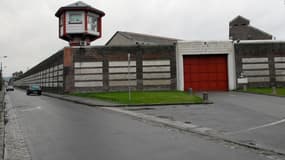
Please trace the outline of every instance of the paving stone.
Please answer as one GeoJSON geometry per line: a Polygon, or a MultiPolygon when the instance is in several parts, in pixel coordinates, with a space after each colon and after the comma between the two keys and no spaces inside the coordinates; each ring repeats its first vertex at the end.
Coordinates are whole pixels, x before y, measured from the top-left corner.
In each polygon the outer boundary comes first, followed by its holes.
{"type": "Polygon", "coordinates": [[[31,155],[28,149],[21,127],[18,122],[18,119],[16,115],[16,109],[11,107],[9,107],[8,110],[8,120],[9,120],[6,126],[5,135],[6,148],[5,153],[5,160],[32,160],[31,155]]]}

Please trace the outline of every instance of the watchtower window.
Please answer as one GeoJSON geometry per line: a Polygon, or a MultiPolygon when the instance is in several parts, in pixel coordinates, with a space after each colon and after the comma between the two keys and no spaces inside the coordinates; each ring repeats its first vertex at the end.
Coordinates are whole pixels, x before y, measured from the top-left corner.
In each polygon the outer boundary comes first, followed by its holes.
{"type": "Polygon", "coordinates": [[[88,30],[93,32],[97,32],[97,16],[93,15],[88,15],[88,30]]]}
{"type": "Polygon", "coordinates": [[[63,32],[64,20],[64,15],[61,15],[60,17],[59,24],[60,30],[60,34],[64,33],[63,32]]]}
{"type": "Polygon", "coordinates": [[[69,15],[69,23],[72,24],[82,24],[82,14],[76,13],[72,13],[70,14],[69,15]]]}

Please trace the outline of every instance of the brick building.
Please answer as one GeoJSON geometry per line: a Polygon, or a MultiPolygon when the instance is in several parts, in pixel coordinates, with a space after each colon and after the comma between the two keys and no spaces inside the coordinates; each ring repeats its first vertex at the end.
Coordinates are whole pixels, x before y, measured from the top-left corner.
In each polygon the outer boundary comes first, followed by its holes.
{"type": "Polygon", "coordinates": [[[229,39],[234,40],[268,40],[272,39],[272,35],[261,30],[257,28],[250,25],[250,21],[247,19],[241,16],[238,16],[231,21],[230,20],[229,27],[229,39]]]}
{"type": "Polygon", "coordinates": [[[74,92],[103,91],[116,91],[127,90],[129,85],[134,90],[176,90],[176,70],[175,47],[174,45],[166,45],[144,46],[134,45],[136,46],[124,46],[110,47],[106,46],[72,47],[67,47],[45,60],[15,80],[15,85],[24,87],[30,84],[38,84],[42,86],[44,91],[64,93],[74,92]],[[128,61],[128,53],[130,56],[130,61],[128,61]]]}

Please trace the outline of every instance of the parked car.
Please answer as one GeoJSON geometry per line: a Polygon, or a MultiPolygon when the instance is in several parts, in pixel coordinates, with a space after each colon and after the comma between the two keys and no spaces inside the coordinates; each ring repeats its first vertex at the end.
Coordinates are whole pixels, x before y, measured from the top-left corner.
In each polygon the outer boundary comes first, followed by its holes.
{"type": "Polygon", "coordinates": [[[14,91],[14,87],[10,85],[8,87],[7,85],[6,91],[14,91]]]}
{"type": "Polygon", "coordinates": [[[41,95],[42,91],[41,86],[36,84],[32,84],[31,86],[30,84],[26,91],[27,96],[28,95],[33,94],[41,95]]]}

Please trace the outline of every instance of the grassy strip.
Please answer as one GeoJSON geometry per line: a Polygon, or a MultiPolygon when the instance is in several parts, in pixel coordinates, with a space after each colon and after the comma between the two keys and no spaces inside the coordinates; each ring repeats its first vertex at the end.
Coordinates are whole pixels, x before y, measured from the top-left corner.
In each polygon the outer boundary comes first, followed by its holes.
{"type": "MultiPolygon", "coordinates": [[[[244,92],[254,93],[263,94],[269,95],[273,95],[273,93],[272,88],[248,88],[247,91],[244,92]]],[[[285,96],[285,88],[276,88],[276,95],[279,96],[285,96]]],[[[239,90],[242,91],[244,90],[239,90]]]]}
{"type": "Polygon", "coordinates": [[[190,95],[184,92],[178,91],[147,91],[143,92],[133,91],[135,92],[131,92],[131,99],[129,102],[129,97],[128,92],[114,92],[94,93],[73,93],[72,95],[81,97],[90,98],[95,98],[114,102],[124,104],[165,104],[186,103],[201,103],[202,99],[199,97],[194,95],[190,95]]]}

